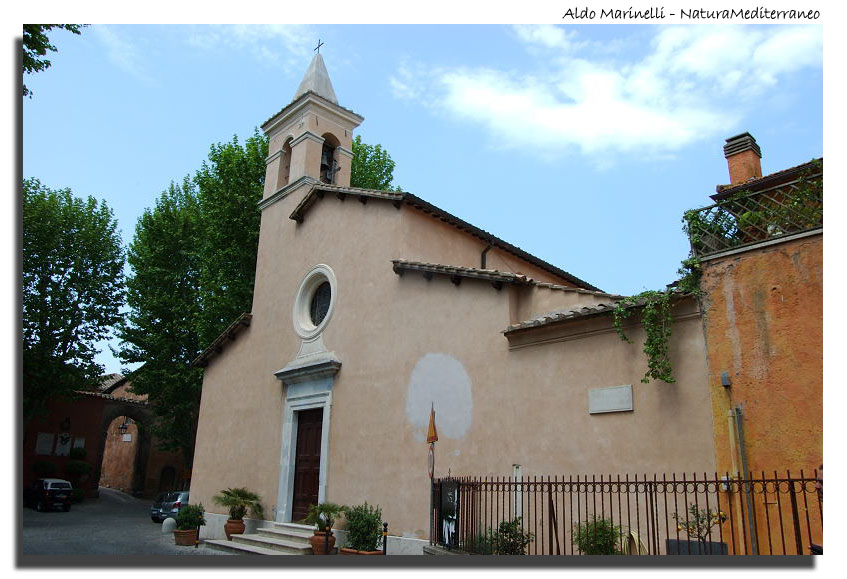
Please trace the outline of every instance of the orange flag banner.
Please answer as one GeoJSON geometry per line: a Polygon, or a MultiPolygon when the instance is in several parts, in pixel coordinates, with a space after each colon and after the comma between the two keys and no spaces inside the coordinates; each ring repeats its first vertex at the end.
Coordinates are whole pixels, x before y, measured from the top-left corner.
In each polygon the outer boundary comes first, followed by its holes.
{"type": "Polygon", "coordinates": [[[427,436],[426,443],[433,443],[437,441],[438,437],[436,428],[435,423],[435,418],[434,403],[430,414],[429,423],[427,436]]]}

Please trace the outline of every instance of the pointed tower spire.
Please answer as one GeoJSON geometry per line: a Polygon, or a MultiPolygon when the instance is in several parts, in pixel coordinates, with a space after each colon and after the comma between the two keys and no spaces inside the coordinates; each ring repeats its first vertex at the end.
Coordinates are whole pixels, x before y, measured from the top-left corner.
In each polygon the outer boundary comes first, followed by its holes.
{"type": "Polygon", "coordinates": [[[261,126],[269,139],[267,164],[263,202],[269,204],[286,196],[295,188],[320,182],[345,187],[350,187],[353,154],[352,149],[353,130],[361,124],[363,117],[339,105],[323,59],[320,53],[316,53],[309,66],[291,102],[261,126]]]}
{"type": "Polygon", "coordinates": [[[295,100],[304,94],[310,91],[337,105],[338,102],[323,59],[320,53],[316,53],[299,86],[292,100],[295,100]]]}

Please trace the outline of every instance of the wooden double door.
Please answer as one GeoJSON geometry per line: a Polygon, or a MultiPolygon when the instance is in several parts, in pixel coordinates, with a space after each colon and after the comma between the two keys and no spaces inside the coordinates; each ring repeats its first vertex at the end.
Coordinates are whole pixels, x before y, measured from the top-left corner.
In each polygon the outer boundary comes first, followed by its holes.
{"type": "Polygon", "coordinates": [[[308,509],[310,505],[318,503],[320,476],[321,442],[322,436],[323,408],[297,411],[296,455],[295,462],[292,509],[292,522],[300,521],[308,515],[308,509]]]}

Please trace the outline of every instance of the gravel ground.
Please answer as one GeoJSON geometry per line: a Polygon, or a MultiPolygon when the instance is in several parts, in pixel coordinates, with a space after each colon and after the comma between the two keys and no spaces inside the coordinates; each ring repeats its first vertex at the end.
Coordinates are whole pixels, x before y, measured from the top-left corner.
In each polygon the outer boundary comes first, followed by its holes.
{"type": "Polygon", "coordinates": [[[73,505],[70,512],[37,512],[33,509],[24,508],[22,515],[22,534],[19,553],[23,555],[154,555],[227,556],[232,553],[215,550],[202,544],[198,548],[175,546],[172,533],[163,533],[161,524],[152,522],[149,515],[151,500],[135,498],[122,492],[101,488],[99,499],[87,499],[81,503],[73,505]]]}

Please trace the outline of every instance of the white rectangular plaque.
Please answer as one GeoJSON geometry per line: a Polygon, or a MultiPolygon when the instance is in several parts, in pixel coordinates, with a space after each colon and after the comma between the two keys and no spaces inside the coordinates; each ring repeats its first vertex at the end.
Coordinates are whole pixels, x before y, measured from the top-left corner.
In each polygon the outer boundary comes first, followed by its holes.
{"type": "Polygon", "coordinates": [[[620,386],[597,388],[593,388],[589,390],[589,414],[614,412],[633,411],[632,386],[629,384],[620,386]]]}

